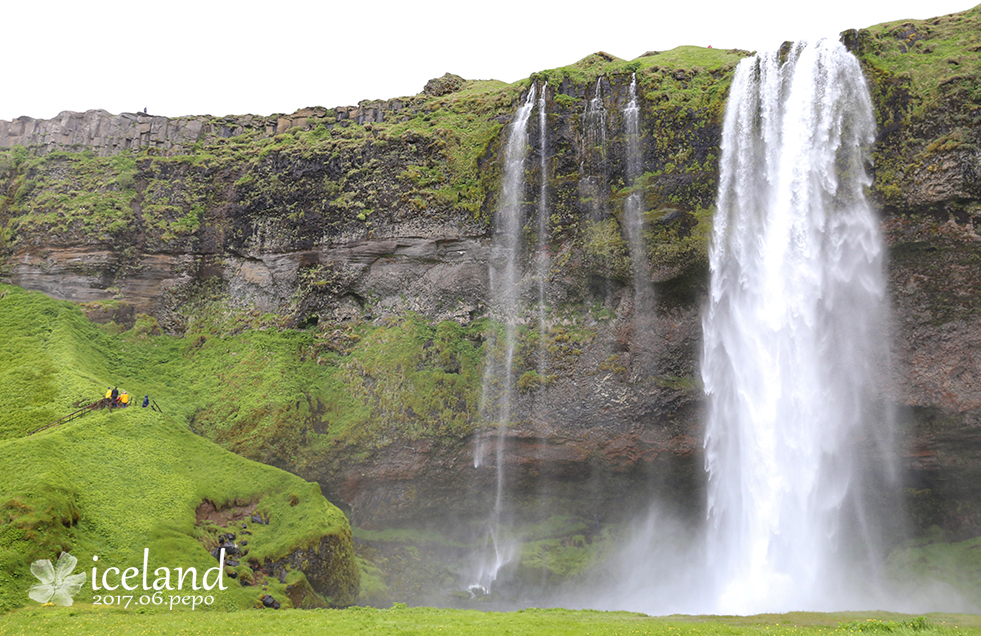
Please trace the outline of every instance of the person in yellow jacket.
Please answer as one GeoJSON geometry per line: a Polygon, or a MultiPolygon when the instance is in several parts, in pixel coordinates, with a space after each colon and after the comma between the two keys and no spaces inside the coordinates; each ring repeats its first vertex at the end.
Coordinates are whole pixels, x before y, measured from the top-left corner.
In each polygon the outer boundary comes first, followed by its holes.
{"type": "Polygon", "coordinates": [[[108,387],[105,396],[105,405],[107,406],[111,406],[112,398],[112,391],[111,387],[108,387]]]}
{"type": "Polygon", "coordinates": [[[124,391],[120,395],[119,399],[121,406],[125,408],[126,407],[128,406],[129,398],[128,393],[124,391]]]}

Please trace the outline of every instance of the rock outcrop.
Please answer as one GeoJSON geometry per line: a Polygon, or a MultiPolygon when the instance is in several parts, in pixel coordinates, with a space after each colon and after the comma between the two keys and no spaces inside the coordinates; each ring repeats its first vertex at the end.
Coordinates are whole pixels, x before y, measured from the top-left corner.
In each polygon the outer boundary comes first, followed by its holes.
{"type": "Polygon", "coordinates": [[[314,545],[295,550],[285,557],[263,565],[263,569],[268,570],[271,575],[285,580],[287,572],[291,570],[302,570],[311,587],[333,607],[346,607],[355,604],[359,591],[359,574],[356,561],[348,557],[353,553],[351,535],[347,534],[326,536],[314,545]]]}
{"type": "Polygon", "coordinates": [[[64,111],[52,119],[40,120],[25,116],[11,121],[0,120],[0,147],[24,146],[41,153],[57,151],[91,151],[100,156],[108,156],[136,151],[148,151],[163,155],[190,154],[198,144],[209,145],[241,135],[249,135],[255,138],[270,138],[296,129],[308,130],[320,125],[331,127],[341,122],[361,124],[411,117],[413,98],[382,101],[363,101],[359,105],[331,108],[316,107],[302,109],[290,114],[263,116],[247,115],[219,117],[208,116],[166,117],[137,112],[114,115],[104,110],[90,110],[83,112],[64,111]]]}

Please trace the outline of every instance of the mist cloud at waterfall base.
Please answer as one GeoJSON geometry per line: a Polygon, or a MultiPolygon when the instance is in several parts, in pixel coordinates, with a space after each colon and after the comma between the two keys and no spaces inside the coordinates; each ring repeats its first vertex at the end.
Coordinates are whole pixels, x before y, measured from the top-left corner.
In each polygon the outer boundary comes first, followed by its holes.
{"type": "MultiPolygon", "coordinates": [[[[682,520],[665,508],[653,505],[650,510],[628,523],[606,530],[613,539],[613,548],[577,578],[542,596],[531,595],[518,605],[639,612],[651,615],[748,615],[765,613],[871,611],[885,611],[913,614],[936,612],[977,613],[981,607],[966,594],[946,580],[911,574],[895,567],[894,558],[876,563],[857,561],[849,566],[846,553],[842,555],[843,564],[833,579],[826,582],[824,594],[803,598],[797,596],[791,575],[785,578],[786,586],[764,590],[727,588],[725,582],[707,561],[705,525],[682,520]],[[757,598],[765,591],[768,601],[758,605],[739,605],[747,598],[757,598]]],[[[969,573],[942,572],[939,565],[933,565],[938,577],[969,577],[969,573]]],[[[896,553],[904,549],[897,545],[896,553]]]]}

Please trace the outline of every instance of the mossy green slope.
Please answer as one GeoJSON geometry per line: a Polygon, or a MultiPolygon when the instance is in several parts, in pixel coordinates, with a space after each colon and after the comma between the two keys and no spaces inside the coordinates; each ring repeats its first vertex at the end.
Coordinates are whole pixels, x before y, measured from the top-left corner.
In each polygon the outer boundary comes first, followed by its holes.
{"type": "Polygon", "coordinates": [[[69,303],[57,303],[41,294],[26,293],[17,288],[3,287],[0,300],[0,433],[0,440],[21,436],[69,413],[82,404],[87,404],[101,397],[114,378],[110,370],[119,354],[119,348],[112,345],[108,336],[93,327],[78,309],[69,303]]]}
{"type": "Polygon", "coordinates": [[[434,324],[414,314],[376,324],[324,322],[308,330],[286,329],[282,317],[232,309],[218,300],[189,309],[187,331],[183,337],[163,336],[154,318],[141,316],[132,329],[118,334],[116,326],[95,327],[76,306],[13,287],[4,287],[0,317],[0,358],[8,364],[0,369],[5,408],[0,414],[0,439],[22,436],[102,396],[109,384],[130,391],[138,403],[146,393],[172,418],[240,455],[322,481],[332,472],[328,463],[363,455],[401,440],[466,436],[476,427],[484,349],[484,320],[464,327],[450,320],[434,324]]]}
{"type": "Polygon", "coordinates": [[[212,318],[192,320],[184,338],[145,335],[144,323],[118,337],[126,353],[120,369],[135,379],[141,372],[165,411],[191,424],[193,430],[246,457],[283,467],[299,474],[324,476],[322,461],[352,454],[366,454],[400,440],[448,435],[463,437],[475,427],[482,367],[482,321],[465,328],[451,321],[432,324],[414,314],[373,325],[323,323],[309,330],[282,329],[235,311],[214,303],[195,314],[212,318]]]}
{"type": "MultiPolygon", "coordinates": [[[[347,605],[357,596],[358,576],[352,550],[350,527],[341,512],[322,497],[319,487],[276,468],[249,461],[197,436],[168,414],[136,406],[125,409],[95,411],[82,418],[28,436],[24,433],[71,410],[78,399],[98,399],[106,385],[123,377],[130,388],[161,385],[148,379],[155,372],[152,363],[136,374],[147,357],[126,350],[129,343],[95,328],[73,305],[8,287],[2,299],[0,353],[6,363],[0,379],[0,392],[7,397],[0,449],[0,600],[0,608],[7,609],[28,603],[27,590],[35,582],[27,567],[36,559],[56,559],[60,551],[69,551],[79,559],[79,569],[90,567],[95,554],[106,567],[140,566],[144,548],[150,549],[151,567],[194,567],[201,573],[217,564],[206,549],[224,529],[241,533],[242,519],[231,527],[199,522],[194,512],[205,499],[218,506],[253,506],[270,524],[245,522],[249,527],[249,554],[236,569],[240,579],[224,579],[230,588],[216,593],[216,606],[227,608],[254,606],[262,588],[241,586],[239,580],[253,580],[286,601],[286,583],[306,590],[310,584],[299,570],[288,575],[285,582],[253,575],[246,562],[263,565],[282,560],[297,550],[319,548],[328,537],[336,554],[331,564],[337,592],[327,601],[347,605]]],[[[77,599],[92,600],[88,583],[77,599]]],[[[176,404],[180,399],[160,396],[164,405],[176,404]]]]}
{"type": "Polygon", "coordinates": [[[886,570],[896,588],[901,590],[922,588],[927,581],[932,593],[962,600],[962,604],[976,607],[981,606],[981,537],[955,542],[944,541],[943,532],[935,526],[932,532],[892,551],[889,555],[885,565],[886,570]]]}

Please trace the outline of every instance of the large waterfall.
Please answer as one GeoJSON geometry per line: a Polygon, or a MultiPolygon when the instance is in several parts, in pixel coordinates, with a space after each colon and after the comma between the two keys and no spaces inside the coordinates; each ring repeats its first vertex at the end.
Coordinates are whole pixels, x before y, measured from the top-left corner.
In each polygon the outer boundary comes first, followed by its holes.
{"type": "Polygon", "coordinates": [[[736,71],[724,122],[717,211],[710,254],[710,297],[703,319],[704,341],[702,375],[708,400],[705,453],[708,487],[707,570],[716,604],[709,611],[744,613],[771,611],[843,609],[855,602],[847,585],[849,566],[875,561],[862,531],[875,523],[864,512],[861,499],[868,461],[858,454],[889,425],[879,402],[878,380],[887,377],[883,245],[877,220],[862,191],[871,183],[863,163],[875,133],[871,102],[858,62],[838,42],[824,41],[743,60],[736,71]]]}

